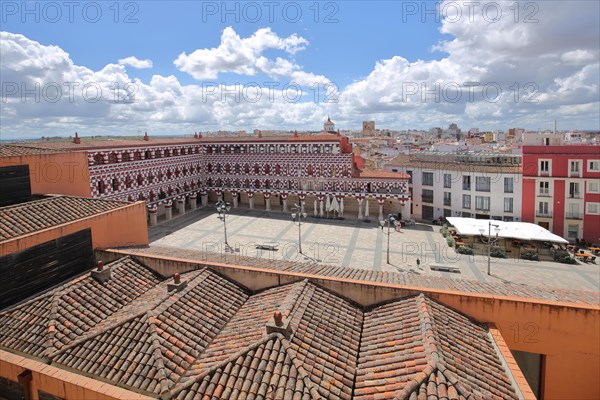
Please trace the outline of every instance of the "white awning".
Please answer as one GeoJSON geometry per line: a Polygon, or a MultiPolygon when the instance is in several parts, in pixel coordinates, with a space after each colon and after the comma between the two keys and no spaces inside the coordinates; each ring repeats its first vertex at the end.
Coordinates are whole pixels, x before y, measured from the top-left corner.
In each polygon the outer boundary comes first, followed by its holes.
{"type": "MultiPolygon", "coordinates": [[[[524,222],[508,222],[491,220],[492,225],[491,234],[494,237],[496,233],[494,224],[499,227],[498,237],[505,238],[509,238],[532,241],[545,241],[565,244],[570,242],[561,237],[536,224],[524,222]]],[[[486,220],[470,218],[452,217],[447,217],[448,222],[454,226],[460,235],[477,236],[481,235],[480,229],[483,229],[483,235],[488,237],[489,224],[490,220],[486,220]]]]}

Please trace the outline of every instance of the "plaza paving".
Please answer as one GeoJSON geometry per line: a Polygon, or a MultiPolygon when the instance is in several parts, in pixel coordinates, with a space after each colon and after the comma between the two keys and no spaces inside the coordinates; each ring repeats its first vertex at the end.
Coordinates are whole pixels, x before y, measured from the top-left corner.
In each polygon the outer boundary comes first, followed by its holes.
{"type": "Polygon", "coordinates": [[[171,247],[190,250],[256,257],[268,260],[285,260],[355,268],[449,278],[465,279],[488,283],[512,283],[600,292],[600,264],[583,264],[569,265],[545,261],[537,262],[514,259],[491,259],[492,276],[487,275],[487,256],[470,256],[456,254],[453,249],[448,247],[437,226],[418,224],[414,227],[406,227],[397,232],[390,230],[390,264],[386,263],[387,247],[387,227],[382,230],[375,218],[369,223],[353,220],[333,220],[306,218],[301,228],[303,254],[298,254],[298,226],[293,223],[289,214],[233,208],[227,216],[227,235],[230,248],[224,245],[223,221],[219,220],[213,207],[205,207],[150,228],[151,247],[171,247]],[[460,273],[432,271],[430,267],[437,264],[459,267],[460,273]],[[256,249],[256,244],[277,243],[278,251],[256,249]],[[417,266],[416,259],[421,259],[421,264],[417,266]]]}

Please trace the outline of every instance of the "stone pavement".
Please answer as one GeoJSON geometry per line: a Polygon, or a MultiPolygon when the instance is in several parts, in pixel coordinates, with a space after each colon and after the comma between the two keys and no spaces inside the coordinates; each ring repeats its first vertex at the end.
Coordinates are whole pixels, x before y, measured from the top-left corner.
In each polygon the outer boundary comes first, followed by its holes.
{"type": "Polygon", "coordinates": [[[298,254],[298,225],[293,223],[289,214],[233,208],[226,218],[227,236],[230,247],[224,245],[223,221],[219,220],[213,207],[204,207],[149,228],[151,247],[171,247],[190,250],[261,258],[267,260],[285,260],[388,272],[400,272],[424,276],[465,279],[487,283],[513,283],[547,287],[600,292],[600,265],[596,264],[582,264],[570,265],[544,261],[536,262],[514,259],[491,259],[491,276],[487,276],[487,256],[475,256],[460,255],[448,247],[437,226],[420,224],[414,227],[404,227],[399,233],[390,228],[390,264],[387,264],[387,226],[382,230],[375,219],[369,223],[355,220],[333,220],[306,218],[301,226],[303,254],[298,254]],[[458,267],[460,273],[434,271],[429,267],[436,264],[458,267]],[[278,251],[256,249],[256,244],[278,243],[278,251]],[[419,267],[416,262],[417,258],[422,261],[419,267]]]}

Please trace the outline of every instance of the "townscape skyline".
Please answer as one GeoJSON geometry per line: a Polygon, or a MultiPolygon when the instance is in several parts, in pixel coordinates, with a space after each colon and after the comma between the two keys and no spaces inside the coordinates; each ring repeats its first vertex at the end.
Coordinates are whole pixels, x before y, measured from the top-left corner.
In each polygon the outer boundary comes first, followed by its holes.
{"type": "Polygon", "coordinates": [[[174,133],[199,131],[271,129],[292,130],[315,130],[330,115],[340,129],[358,129],[363,120],[374,120],[385,129],[427,129],[455,122],[464,129],[499,130],[518,127],[537,132],[557,120],[561,129],[600,131],[598,16],[598,2],[485,2],[474,6],[468,2],[443,1],[432,3],[410,2],[335,2],[305,3],[285,2],[251,3],[185,2],[166,8],[161,2],[79,3],[2,3],[1,63],[2,83],[0,110],[4,137],[23,138],[72,134],[76,131],[97,135],[134,135],[139,131],[174,133]],[[171,28],[156,30],[156,26],[167,24],[171,28]]]}

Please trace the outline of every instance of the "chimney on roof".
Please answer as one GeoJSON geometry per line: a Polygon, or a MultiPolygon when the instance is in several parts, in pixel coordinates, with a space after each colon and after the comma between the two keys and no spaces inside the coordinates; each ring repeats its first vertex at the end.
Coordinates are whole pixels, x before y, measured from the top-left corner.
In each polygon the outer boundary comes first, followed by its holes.
{"type": "Polygon", "coordinates": [[[196,131],[194,134],[194,138],[197,139],[198,139],[198,134],[196,131]]]}
{"type": "Polygon", "coordinates": [[[258,133],[258,138],[262,138],[262,131],[259,130],[258,133]]]}
{"type": "Polygon", "coordinates": [[[282,326],[283,324],[283,316],[281,312],[277,311],[276,311],[273,316],[274,321],[276,326],[282,326]]]}
{"type": "Polygon", "coordinates": [[[199,135],[199,139],[202,139],[203,137],[202,133],[200,131],[199,135]]]}
{"type": "Polygon", "coordinates": [[[290,319],[288,315],[284,318],[282,312],[278,310],[274,312],[274,313],[272,318],[267,322],[266,326],[266,330],[267,334],[275,333],[277,332],[283,334],[287,338],[289,338],[291,334],[291,328],[290,319]]]}
{"type": "Polygon", "coordinates": [[[81,142],[79,136],[78,138],[78,134],[76,131],[75,138],[73,139],[73,143],[76,144],[80,144],[81,142]]]}
{"type": "Polygon", "coordinates": [[[150,139],[146,131],[143,138],[144,141],[149,141],[150,139]]]}
{"type": "Polygon", "coordinates": [[[111,280],[111,271],[109,268],[105,269],[102,261],[98,261],[97,263],[97,267],[96,269],[91,271],[91,275],[95,280],[101,284],[103,284],[111,280]]]}
{"type": "Polygon", "coordinates": [[[181,281],[181,278],[179,273],[175,273],[173,276],[173,283],[168,283],[167,286],[167,290],[168,292],[175,291],[180,291],[186,287],[187,285],[187,281],[181,281]]]}

